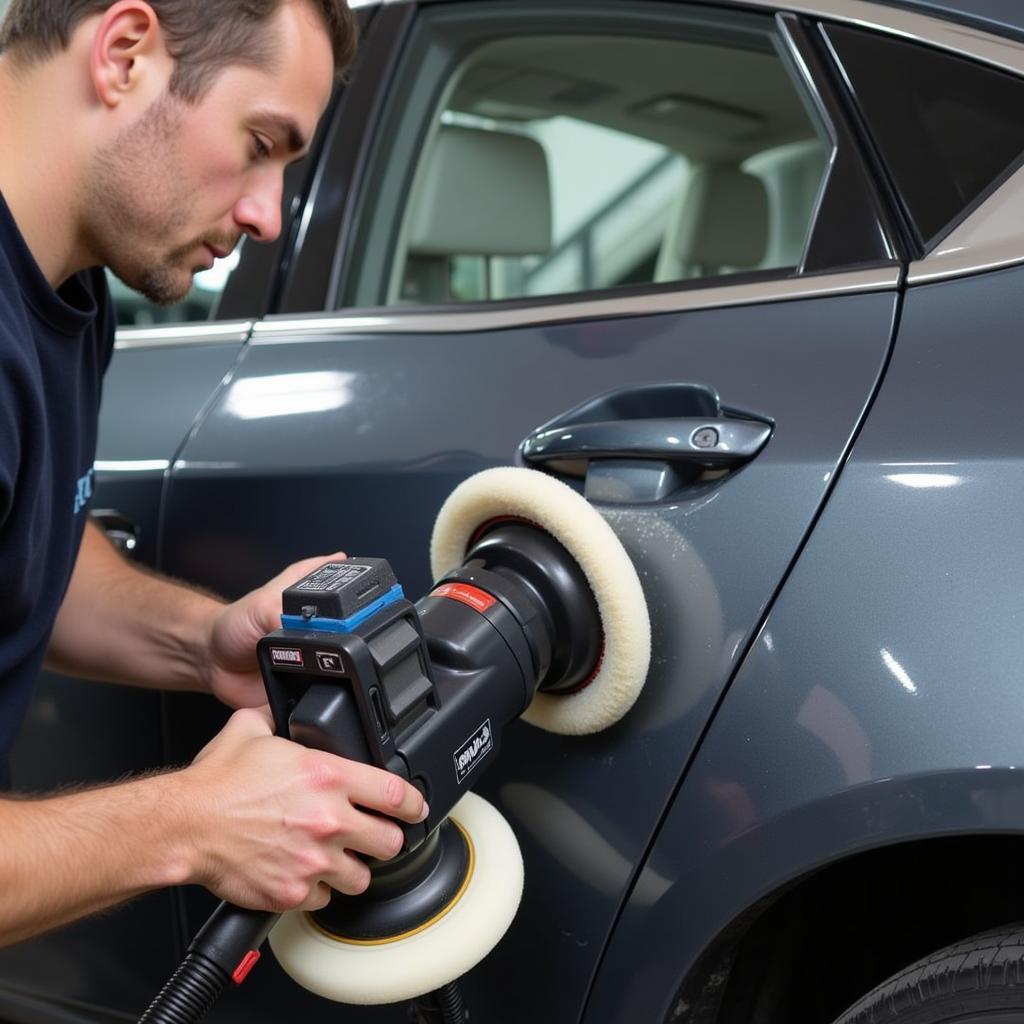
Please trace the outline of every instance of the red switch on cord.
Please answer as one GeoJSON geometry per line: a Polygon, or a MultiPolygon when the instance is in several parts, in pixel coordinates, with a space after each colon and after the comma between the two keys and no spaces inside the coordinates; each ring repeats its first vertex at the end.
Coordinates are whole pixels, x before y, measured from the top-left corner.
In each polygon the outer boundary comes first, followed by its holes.
{"type": "Polygon", "coordinates": [[[260,958],[261,954],[258,950],[250,950],[245,955],[235,969],[231,976],[234,983],[240,985],[245,979],[253,967],[260,958]]]}

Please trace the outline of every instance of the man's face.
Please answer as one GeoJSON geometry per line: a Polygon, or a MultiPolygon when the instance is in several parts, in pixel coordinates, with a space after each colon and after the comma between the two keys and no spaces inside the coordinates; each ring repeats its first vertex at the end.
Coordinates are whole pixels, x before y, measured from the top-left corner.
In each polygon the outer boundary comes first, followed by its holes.
{"type": "Polygon", "coordinates": [[[189,292],[194,272],[211,267],[214,258],[229,253],[244,233],[259,241],[272,241],[280,232],[282,181],[285,167],[307,147],[332,89],[333,59],[329,40],[315,12],[300,0],[286,0],[266,26],[276,43],[276,60],[266,69],[233,64],[219,74],[199,101],[190,105],[167,92],[96,157],[85,203],[90,249],[125,283],[160,305],[178,302],[189,292]]]}

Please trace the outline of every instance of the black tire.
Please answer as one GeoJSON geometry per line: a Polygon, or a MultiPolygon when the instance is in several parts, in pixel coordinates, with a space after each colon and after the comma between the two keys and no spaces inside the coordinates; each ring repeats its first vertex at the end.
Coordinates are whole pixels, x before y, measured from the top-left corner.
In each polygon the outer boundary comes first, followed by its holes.
{"type": "Polygon", "coordinates": [[[923,958],[887,980],[843,1013],[833,1024],[1024,1024],[1024,924],[1018,923],[977,935],[947,947],[923,958]]]}

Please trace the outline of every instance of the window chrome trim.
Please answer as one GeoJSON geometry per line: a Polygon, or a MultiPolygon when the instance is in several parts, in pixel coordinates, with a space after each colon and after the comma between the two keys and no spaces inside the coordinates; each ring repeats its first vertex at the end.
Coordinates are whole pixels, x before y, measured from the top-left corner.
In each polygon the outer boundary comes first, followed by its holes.
{"type": "Polygon", "coordinates": [[[1024,166],[1018,170],[923,259],[909,264],[907,283],[913,285],[989,271],[1024,263],[1024,166]]]}
{"type": "MultiPolygon", "coordinates": [[[[348,333],[437,333],[493,330],[578,319],[651,314],[886,289],[898,285],[899,268],[881,268],[765,283],[613,299],[593,299],[526,309],[404,314],[393,309],[381,315],[314,314],[302,319],[269,317],[264,320],[179,327],[118,329],[115,349],[242,342],[251,336],[253,344],[270,344],[284,340],[281,334],[308,336],[337,331],[348,333]]],[[[929,15],[859,0],[714,0],[716,6],[788,12],[838,21],[942,49],[1024,77],[1024,43],[929,15]]],[[[928,255],[908,266],[907,284],[915,285],[1024,263],[1024,230],[1014,235],[1009,226],[1024,223],[1024,172],[1021,168],[928,255]]]]}
{"type": "MultiPolygon", "coordinates": [[[[712,0],[722,8],[765,9],[774,13],[787,12],[840,22],[930,46],[1024,77],[1024,43],[931,15],[860,0],[712,0]]],[[[1024,229],[1015,234],[1011,226],[1024,223],[1024,168],[1010,178],[922,260],[909,264],[907,283],[913,285],[967,275],[1024,263],[1024,229]]],[[[348,316],[340,321],[351,325],[355,320],[348,316]]],[[[266,333],[257,326],[256,334],[266,333]]],[[[376,326],[362,329],[379,330],[376,326]]]]}
{"type": "Polygon", "coordinates": [[[560,322],[652,315],[896,289],[900,281],[900,266],[890,265],[871,269],[782,279],[772,281],[625,296],[586,299],[526,307],[462,310],[449,308],[432,312],[415,311],[403,312],[400,307],[345,314],[319,313],[300,318],[289,315],[269,317],[253,326],[251,344],[257,345],[333,339],[336,334],[410,334],[469,333],[545,325],[560,322]]]}
{"type": "Polygon", "coordinates": [[[162,473],[170,468],[170,461],[166,459],[136,460],[98,460],[94,461],[93,467],[97,473],[114,473],[127,472],[146,473],[151,472],[162,473]]]}
{"type": "Polygon", "coordinates": [[[169,325],[162,327],[122,327],[117,329],[115,339],[115,350],[238,343],[245,343],[256,322],[252,320],[180,325],[169,325]]]}
{"type": "MultiPolygon", "coordinates": [[[[989,66],[1024,78],[1024,43],[920,12],[872,3],[868,0],[713,0],[719,7],[757,8],[819,17],[934,47],[978,61],[989,66]]],[[[1024,263],[1024,228],[1015,234],[1013,224],[1024,224],[1024,168],[1016,173],[922,260],[909,264],[906,284],[917,285],[1024,263]]],[[[274,337],[274,328],[256,326],[254,339],[274,337]]],[[[354,330],[359,317],[334,317],[347,330],[354,330]]],[[[380,331],[381,317],[373,317],[358,330],[380,331]]],[[[436,313],[436,317],[418,317],[423,322],[440,316],[451,325],[453,316],[464,317],[469,314],[436,313]]],[[[687,304],[675,308],[701,308],[687,304]]],[[[847,274],[829,275],[835,280],[847,274]]],[[[784,298],[780,294],[764,299],[784,298]]],[[[737,304],[727,299],[721,304],[737,304]]]]}

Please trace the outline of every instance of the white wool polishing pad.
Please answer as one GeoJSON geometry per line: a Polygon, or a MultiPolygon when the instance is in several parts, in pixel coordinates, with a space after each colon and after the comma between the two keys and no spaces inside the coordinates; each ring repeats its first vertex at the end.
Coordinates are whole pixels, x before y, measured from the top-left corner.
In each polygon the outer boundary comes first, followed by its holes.
{"type": "Polygon", "coordinates": [[[517,840],[505,818],[488,802],[470,791],[456,805],[449,817],[459,825],[471,844],[471,862],[465,887],[447,911],[420,930],[390,941],[373,943],[351,942],[331,937],[319,929],[306,912],[285,913],[270,935],[270,945],[281,966],[298,984],[320,996],[338,1002],[363,1005],[393,1003],[413,999],[446,985],[469,971],[490,952],[511,924],[521,900],[523,884],[523,862],[517,840]]]}
{"type": "Polygon", "coordinates": [[[432,572],[435,580],[460,567],[478,527],[492,520],[512,517],[526,519],[550,534],[566,548],[583,571],[595,597],[603,629],[604,651],[595,679],[578,692],[564,695],[537,693],[522,718],[533,724],[557,734],[580,735],[601,731],[617,722],[633,705],[647,677],[651,648],[649,613],[636,570],[614,532],[592,505],[567,485],[538,471],[514,467],[498,467],[475,474],[457,487],[443,504],[435,524],[431,545],[432,572]]]}

